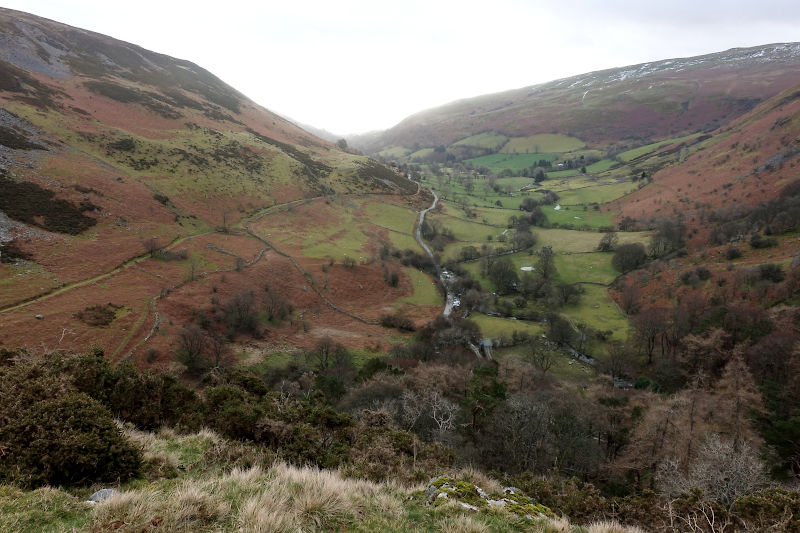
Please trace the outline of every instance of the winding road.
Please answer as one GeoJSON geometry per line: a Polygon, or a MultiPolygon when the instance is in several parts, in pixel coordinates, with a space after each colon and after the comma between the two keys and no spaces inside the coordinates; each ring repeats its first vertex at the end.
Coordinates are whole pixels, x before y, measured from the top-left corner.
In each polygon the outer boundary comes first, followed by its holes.
{"type": "Polygon", "coordinates": [[[435,260],[433,253],[429,247],[422,238],[421,233],[421,228],[424,222],[425,217],[428,212],[436,208],[439,198],[435,191],[429,189],[435,198],[431,206],[421,211],[418,224],[415,233],[416,240],[429,256],[436,266],[437,272],[441,285],[445,291],[446,299],[445,305],[442,315],[447,318],[451,315],[454,305],[454,296],[449,289],[449,278],[445,277],[435,260]]]}

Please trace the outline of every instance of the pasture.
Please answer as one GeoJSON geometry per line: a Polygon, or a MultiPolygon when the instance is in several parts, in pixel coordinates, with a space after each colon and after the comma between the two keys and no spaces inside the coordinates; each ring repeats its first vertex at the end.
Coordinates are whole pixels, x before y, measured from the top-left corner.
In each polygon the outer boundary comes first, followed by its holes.
{"type": "Polygon", "coordinates": [[[471,136],[456,142],[451,146],[465,146],[483,148],[493,150],[497,150],[505,144],[510,139],[506,136],[495,132],[486,132],[471,136]]]}
{"type": "Polygon", "coordinates": [[[426,274],[413,268],[408,267],[404,267],[403,272],[410,280],[413,287],[413,294],[399,299],[396,303],[422,306],[434,306],[443,305],[443,298],[433,280],[426,274]]]}
{"type": "Polygon", "coordinates": [[[559,154],[549,153],[528,153],[516,154],[498,153],[465,160],[475,167],[486,167],[493,172],[498,173],[506,169],[516,172],[534,165],[541,160],[553,161],[559,154]]]}
{"type": "Polygon", "coordinates": [[[511,154],[527,154],[562,153],[574,151],[585,147],[585,143],[577,138],[561,134],[537,134],[526,137],[515,137],[510,139],[503,147],[501,152],[511,154]]]}
{"type": "Polygon", "coordinates": [[[621,161],[629,162],[637,158],[655,151],[663,147],[688,140],[700,136],[702,133],[697,133],[691,135],[675,138],[663,140],[636,148],[621,153],[617,156],[621,161]]]}
{"type": "Polygon", "coordinates": [[[613,214],[605,212],[596,211],[590,208],[586,209],[580,206],[573,206],[561,205],[561,209],[556,210],[554,206],[550,205],[541,207],[550,224],[569,225],[576,228],[580,228],[586,226],[591,229],[597,229],[603,227],[613,226],[613,214]]]}
{"type": "Polygon", "coordinates": [[[497,338],[501,336],[511,337],[514,331],[523,332],[533,336],[539,336],[545,331],[542,323],[518,320],[511,320],[498,317],[493,317],[477,312],[470,314],[470,319],[479,325],[484,338],[497,338]]]}

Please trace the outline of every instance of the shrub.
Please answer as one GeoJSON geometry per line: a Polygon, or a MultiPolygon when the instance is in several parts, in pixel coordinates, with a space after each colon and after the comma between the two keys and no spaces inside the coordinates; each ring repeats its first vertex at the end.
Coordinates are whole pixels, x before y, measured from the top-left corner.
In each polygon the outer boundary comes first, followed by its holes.
{"type": "Polygon", "coordinates": [[[647,261],[647,253],[644,246],[640,243],[631,243],[619,245],[612,259],[612,264],[616,270],[625,273],[640,267],[647,261]]]}
{"type": "Polygon", "coordinates": [[[773,263],[763,264],[759,266],[759,275],[762,280],[766,280],[777,283],[783,281],[784,277],[784,274],[780,266],[773,263]]]}
{"type": "Polygon", "coordinates": [[[742,256],[742,252],[737,248],[733,247],[726,249],[726,253],[725,255],[727,260],[733,260],[741,257],[742,256]]]}
{"type": "Polygon", "coordinates": [[[696,270],[696,273],[699,279],[703,281],[710,279],[711,275],[711,271],[707,268],[703,266],[699,266],[696,270]]]}
{"type": "Polygon", "coordinates": [[[77,235],[96,224],[96,220],[83,213],[92,210],[97,207],[89,203],[83,203],[77,206],[63,199],[56,198],[54,192],[44,188],[33,182],[17,182],[7,177],[5,170],[0,170],[0,189],[3,193],[0,197],[0,209],[10,218],[28,224],[37,226],[55,232],[77,235]]]}
{"type": "Polygon", "coordinates": [[[27,487],[46,485],[83,485],[95,482],[108,482],[129,479],[138,473],[141,461],[140,453],[123,436],[106,408],[85,394],[72,392],[31,405],[13,414],[9,422],[0,428],[0,443],[5,451],[0,467],[0,479],[14,482],[27,487]]]}
{"type": "Polygon", "coordinates": [[[88,306],[82,311],[80,311],[74,316],[86,324],[92,326],[108,326],[116,317],[114,307],[111,303],[104,305],[98,305],[88,306]]]}
{"type": "Polygon", "coordinates": [[[765,248],[774,247],[778,245],[778,241],[774,238],[769,237],[765,238],[758,234],[754,234],[751,238],[750,243],[751,247],[755,249],[760,249],[765,248]]]}
{"type": "Polygon", "coordinates": [[[392,314],[385,314],[381,315],[380,320],[381,325],[388,328],[395,328],[404,331],[415,331],[416,328],[412,320],[406,317],[396,313],[392,314]]]}
{"type": "Polygon", "coordinates": [[[779,526],[783,531],[800,531],[800,492],[788,490],[783,488],[768,488],[737,500],[734,505],[734,510],[740,520],[753,526],[753,531],[778,531],[779,526]]]}
{"type": "Polygon", "coordinates": [[[32,259],[31,254],[21,249],[16,241],[12,241],[4,243],[5,244],[0,243],[0,263],[13,263],[19,260],[28,260],[32,259]]]}
{"type": "Polygon", "coordinates": [[[136,145],[135,141],[131,138],[123,138],[109,143],[108,146],[111,149],[119,151],[131,152],[136,150],[136,145]]]}
{"type": "Polygon", "coordinates": [[[696,272],[697,271],[686,271],[681,274],[680,278],[682,283],[686,285],[695,286],[699,283],[700,280],[696,272]]]}

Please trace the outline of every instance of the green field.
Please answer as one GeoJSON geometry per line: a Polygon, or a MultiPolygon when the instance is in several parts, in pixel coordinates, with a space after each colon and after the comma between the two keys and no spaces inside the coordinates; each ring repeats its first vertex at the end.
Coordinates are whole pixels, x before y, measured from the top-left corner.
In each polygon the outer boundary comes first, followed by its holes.
{"type": "Polygon", "coordinates": [[[593,282],[607,284],[611,283],[619,273],[612,267],[611,262],[612,252],[595,252],[591,253],[567,254],[555,254],[555,265],[558,272],[558,280],[564,283],[593,282]]]}
{"type": "Polygon", "coordinates": [[[602,172],[607,170],[616,164],[615,160],[609,159],[605,159],[589,165],[586,168],[588,173],[595,173],[602,172]]]}
{"type": "Polygon", "coordinates": [[[579,169],[568,169],[566,170],[547,171],[547,175],[548,179],[555,179],[573,176],[577,176],[579,173],[579,169]]]}
{"type": "Polygon", "coordinates": [[[587,185],[582,187],[570,188],[562,190],[554,189],[559,195],[561,203],[571,205],[596,203],[601,204],[609,202],[621,197],[628,193],[637,189],[637,185],[630,182],[621,182],[602,185],[587,185]]]}
{"type": "Polygon", "coordinates": [[[362,205],[368,219],[372,223],[393,230],[411,235],[419,216],[417,212],[411,210],[403,207],[367,200],[361,202],[362,205]]]}
{"type": "Polygon", "coordinates": [[[405,157],[409,155],[411,151],[409,149],[399,146],[393,146],[382,149],[379,153],[380,156],[387,159],[400,159],[405,157]]]}
{"type": "MultiPolygon", "coordinates": [[[[561,311],[573,320],[579,322],[583,322],[596,329],[603,331],[613,331],[611,340],[623,340],[627,337],[628,321],[613,301],[609,296],[606,288],[593,285],[584,285],[585,292],[578,304],[564,307],[561,311]]],[[[602,359],[602,351],[594,354],[602,359]]]]}
{"type": "Polygon", "coordinates": [[[495,132],[487,132],[468,137],[453,144],[452,146],[467,146],[483,148],[493,150],[497,150],[505,144],[510,139],[506,136],[495,132]]]}
{"type": "Polygon", "coordinates": [[[429,215],[431,219],[439,221],[447,228],[452,231],[456,239],[460,241],[472,242],[474,241],[487,242],[487,236],[491,235],[493,238],[504,230],[495,227],[483,225],[478,221],[472,222],[448,215],[440,214],[429,215]]]}
{"type": "Polygon", "coordinates": [[[505,169],[513,171],[518,171],[536,164],[541,160],[553,161],[559,154],[547,153],[534,153],[510,155],[505,153],[498,153],[470,159],[464,161],[472,164],[475,168],[484,166],[488,168],[492,171],[498,173],[505,169]]]}
{"type": "Polygon", "coordinates": [[[412,160],[423,159],[430,156],[434,152],[433,148],[423,148],[412,153],[408,155],[408,158],[412,160]]]}
{"type": "MultiPolygon", "coordinates": [[[[507,227],[510,216],[519,216],[521,213],[519,209],[493,208],[472,208],[472,210],[476,215],[475,220],[498,226],[507,227]]],[[[458,209],[456,208],[451,208],[449,204],[445,204],[446,210],[445,212],[450,213],[452,209],[458,209]]]]}
{"type": "Polygon", "coordinates": [[[653,152],[662,147],[672,144],[685,141],[702,135],[698,133],[687,136],[660,141],[620,153],[617,157],[621,160],[627,162],[647,154],[653,152]]]}
{"type": "Polygon", "coordinates": [[[581,149],[585,146],[584,142],[577,138],[560,134],[539,134],[531,136],[510,138],[501,151],[504,153],[513,154],[529,154],[560,153],[569,152],[581,149]]]}
{"type": "Polygon", "coordinates": [[[584,226],[594,229],[604,227],[613,226],[613,214],[596,211],[590,208],[586,210],[582,207],[571,206],[562,205],[560,210],[555,210],[554,206],[543,206],[542,210],[550,223],[557,223],[560,225],[570,224],[577,228],[584,226]]]}
{"type": "Polygon", "coordinates": [[[403,271],[410,279],[414,289],[413,294],[398,300],[398,304],[406,304],[423,306],[436,305],[443,305],[443,297],[440,293],[436,285],[428,275],[413,268],[408,267],[404,267],[403,271]]]}
{"type": "Polygon", "coordinates": [[[345,255],[358,260],[363,258],[363,250],[368,241],[364,232],[350,223],[346,223],[338,225],[328,226],[309,234],[303,241],[303,253],[306,257],[343,259],[345,255]]]}
{"type": "MultiPolygon", "coordinates": [[[[441,187],[436,179],[434,180],[427,177],[421,180],[422,185],[435,190],[443,201],[449,201],[453,203],[465,203],[470,206],[496,208],[498,200],[503,207],[512,210],[518,210],[524,196],[537,197],[535,193],[527,192],[523,193],[515,192],[513,197],[504,193],[488,192],[484,190],[484,182],[481,178],[473,180],[474,190],[470,193],[454,179],[449,180],[449,185],[445,179],[441,187]]],[[[526,178],[503,178],[510,179],[525,182],[526,178]]]]}
{"type": "MultiPolygon", "coordinates": [[[[540,245],[551,245],[556,252],[564,251],[571,252],[588,252],[595,251],[598,243],[602,237],[603,233],[581,231],[562,229],[542,229],[538,228],[534,230],[539,236],[540,245]]],[[[650,234],[646,232],[618,232],[619,244],[637,242],[645,242],[650,234]]]]}
{"type": "Polygon", "coordinates": [[[478,324],[484,337],[492,338],[496,338],[502,335],[510,337],[514,331],[524,332],[530,335],[541,335],[544,330],[543,324],[537,322],[533,322],[518,320],[511,320],[498,317],[487,316],[481,313],[475,312],[470,315],[470,319],[478,324]]]}
{"type": "Polygon", "coordinates": [[[422,252],[422,250],[414,237],[410,234],[394,232],[390,232],[388,236],[392,246],[402,251],[408,249],[418,252],[422,252]]]}

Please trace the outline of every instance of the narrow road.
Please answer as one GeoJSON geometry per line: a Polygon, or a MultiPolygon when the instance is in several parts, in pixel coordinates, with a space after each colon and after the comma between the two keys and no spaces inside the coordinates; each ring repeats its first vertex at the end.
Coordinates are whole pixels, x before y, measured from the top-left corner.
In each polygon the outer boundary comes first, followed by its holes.
{"type": "Polygon", "coordinates": [[[435,191],[434,192],[431,188],[431,192],[434,196],[434,200],[431,206],[425,209],[420,212],[419,222],[415,233],[417,242],[419,243],[422,248],[426,251],[429,256],[433,259],[433,253],[427,245],[423,240],[421,236],[421,228],[424,222],[426,214],[437,206],[439,198],[435,191]]]}
{"type": "Polygon", "coordinates": [[[418,225],[416,229],[415,236],[418,243],[426,252],[434,263],[436,267],[438,275],[441,285],[445,291],[446,300],[442,315],[447,318],[451,315],[454,305],[454,296],[449,289],[449,280],[443,276],[443,274],[435,262],[434,256],[431,250],[423,240],[421,234],[421,228],[425,218],[426,214],[437,206],[439,198],[435,191],[431,190],[434,200],[431,206],[421,211],[418,225]]]}

